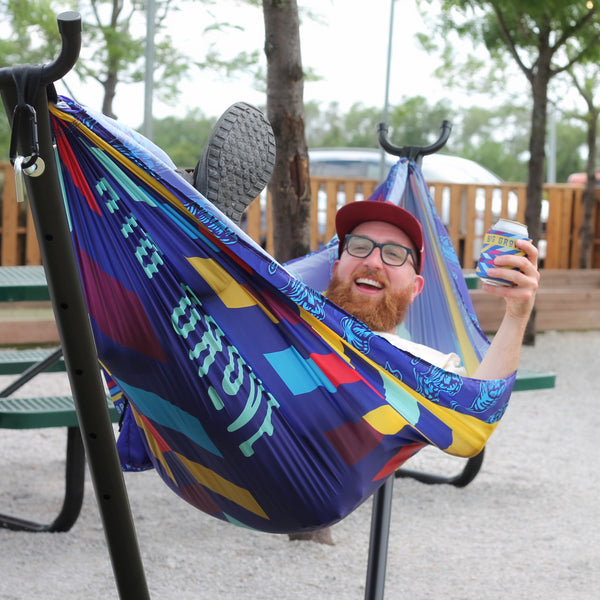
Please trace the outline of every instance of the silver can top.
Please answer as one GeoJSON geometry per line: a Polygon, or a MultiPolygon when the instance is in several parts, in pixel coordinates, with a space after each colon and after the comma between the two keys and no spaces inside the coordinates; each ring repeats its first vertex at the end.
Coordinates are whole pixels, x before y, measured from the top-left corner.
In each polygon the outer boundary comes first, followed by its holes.
{"type": "Polygon", "coordinates": [[[496,223],[493,227],[494,230],[520,236],[527,237],[528,235],[528,230],[525,224],[519,222],[501,218],[496,223]]]}

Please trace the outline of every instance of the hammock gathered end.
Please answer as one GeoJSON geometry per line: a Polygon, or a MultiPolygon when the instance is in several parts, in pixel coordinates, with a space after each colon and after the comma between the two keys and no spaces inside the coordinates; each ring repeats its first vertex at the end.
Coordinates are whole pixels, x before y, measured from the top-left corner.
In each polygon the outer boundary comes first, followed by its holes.
{"type": "MultiPolygon", "coordinates": [[[[73,241],[99,357],[112,394],[124,413],[118,445],[123,467],[132,471],[153,466],[167,485],[183,499],[208,514],[244,527],[279,533],[309,531],[341,520],[368,498],[403,462],[428,443],[457,456],[473,456],[481,450],[506,408],[514,380],[481,381],[446,372],[389,344],[320,294],[328,279],[337,246],[335,239],[322,250],[284,266],[278,263],[176,173],[170,159],[148,140],[62,97],[51,109],[61,180],[73,241]]],[[[401,203],[422,222],[426,241],[425,290],[408,312],[407,327],[412,340],[458,354],[471,374],[489,344],[477,323],[458,261],[436,212],[418,167],[401,159],[372,198],[401,203]]]]}

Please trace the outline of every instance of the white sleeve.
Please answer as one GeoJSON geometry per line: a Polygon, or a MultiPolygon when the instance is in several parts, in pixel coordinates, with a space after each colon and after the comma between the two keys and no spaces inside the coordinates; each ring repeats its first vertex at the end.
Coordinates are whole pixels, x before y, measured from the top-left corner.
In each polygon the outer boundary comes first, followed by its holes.
{"type": "Polygon", "coordinates": [[[415,356],[423,359],[435,366],[440,368],[463,376],[467,375],[466,370],[461,364],[461,358],[455,353],[443,353],[433,348],[404,339],[395,334],[383,332],[375,332],[395,346],[402,350],[409,352],[415,356]]]}

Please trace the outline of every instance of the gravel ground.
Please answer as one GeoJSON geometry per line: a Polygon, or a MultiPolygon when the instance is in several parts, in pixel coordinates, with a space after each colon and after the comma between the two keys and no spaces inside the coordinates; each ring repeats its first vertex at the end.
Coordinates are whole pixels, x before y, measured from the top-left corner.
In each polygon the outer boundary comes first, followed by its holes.
{"type": "MultiPolygon", "coordinates": [[[[538,335],[536,346],[523,348],[522,367],[555,370],[557,377],[556,389],[514,394],[509,410],[488,445],[483,468],[475,480],[463,490],[448,486],[427,486],[411,480],[397,480],[395,486],[385,597],[389,599],[504,600],[590,600],[600,597],[600,534],[598,521],[600,444],[599,376],[600,370],[600,331],[583,332],[550,332],[538,335]]],[[[287,536],[257,533],[222,523],[193,509],[170,492],[153,472],[125,476],[150,592],[155,599],[298,600],[306,598],[352,600],[364,598],[371,509],[370,500],[333,528],[335,546],[288,541],[287,536]]],[[[82,514],[70,533],[32,534],[0,530],[0,598],[4,600],[57,599],[99,600],[118,597],[92,486],[88,476],[82,514]]],[[[30,431],[1,430],[0,511],[43,520],[52,520],[62,499],[65,431],[51,429],[30,431]]],[[[413,466],[436,471],[458,472],[465,462],[436,452],[424,452],[413,460],[413,466]]],[[[27,395],[64,391],[66,382],[63,375],[45,375],[22,392],[27,395]]]]}

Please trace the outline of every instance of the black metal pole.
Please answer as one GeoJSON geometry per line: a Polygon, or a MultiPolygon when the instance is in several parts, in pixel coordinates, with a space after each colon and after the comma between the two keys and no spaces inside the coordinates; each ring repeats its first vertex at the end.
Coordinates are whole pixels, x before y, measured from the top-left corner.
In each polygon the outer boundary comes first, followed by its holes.
{"type": "MultiPolygon", "coordinates": [[[[62,192],[53,150],[46,90],[43,84],[34,105],[37,118],[39,153],[45,164],[44,172],[35,177],[25,176],[25,182],[34,221],[59,334],[85,449],[99,507],[120,598],[128,600],[147,599],[149,595],[130,508],[121,470],[97,359],[97,354],[86,308],[63,202],[62,192]]],[[[81,20],[78,14],[70,12],[58,16],[63,43],[62,56],[77,58],[80,40],[81,20]],[[76,28],[79,42],[73,36],[76,28]]],[[[0,79],[2,97],[9,117],[13,114],[17,101],[16,89],[4,77],[0,79]]],[[[61,76],[65,73],[60,58],[42,72],[44,77],[61,76]]]]}
{"type": "Polygon", "coordinates": [[[383,600],[384,594],[387,560],[393,491],[394,477],[390,476],[383,485],[377,490],[373,496],[369,551],[365,592],[365,600],[383,600]]]}

